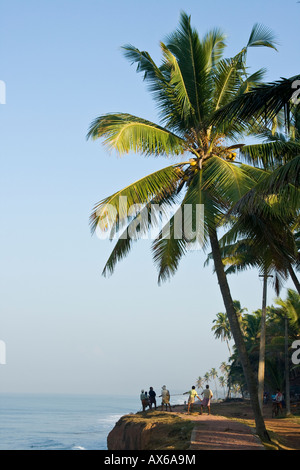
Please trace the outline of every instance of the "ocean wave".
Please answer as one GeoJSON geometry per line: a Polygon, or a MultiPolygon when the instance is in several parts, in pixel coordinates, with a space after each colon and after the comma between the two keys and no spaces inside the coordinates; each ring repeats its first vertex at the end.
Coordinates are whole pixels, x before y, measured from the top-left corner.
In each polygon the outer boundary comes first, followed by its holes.
{"type": "Polygon", "coordinates": [[[124,414],[114,414],[104,417],[102,417],[97,420],[98,424],[105,425],[109,425],[113,424],[119,420],[123,415],[124,414]]]}

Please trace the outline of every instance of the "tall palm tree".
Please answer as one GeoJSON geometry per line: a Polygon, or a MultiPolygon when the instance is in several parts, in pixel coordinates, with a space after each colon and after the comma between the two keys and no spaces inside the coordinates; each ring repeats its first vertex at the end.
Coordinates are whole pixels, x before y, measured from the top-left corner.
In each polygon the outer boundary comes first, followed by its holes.
{"type": "Polygon", "coordinates": [[[263,69],[249,76],[245,73],[248,48],[263,46],[275,49],[273,34],[262,25],[254,25],[247,43],[233,58],[223,58],[225,46],[225,35],[218,29],[210,30],[201,41],[197,32],[191,25],[190,17],[182,12],[178,29],[169,35],[165,43],[161,43],[162,64],[158,67],[148,52],[141,51],[131,45],[124,46],[125,55],[132,62],[137,64],[137,71],[143,73],[160,111],[161,125],[126,113],[106,114],[95,119],[90,126],[88,138],[104,138],[104,143],[108,149],[113,149],[121,154],[135,152],[148,156],[181,157],[181,161],[168,166],[147,176],[99,202],[95,207],[91,217],[91,226],[93,231],[104,224],[113,234],[123,224],[122,232],[104,268],[104,274],[113,272],[117,262],[127,254],[136,238],[127,236],[130,230],[139,222],[139,236],[149,230],[149,225],[158,221],[157,217],[148,219],[154,205],[159,205],[161,210],[166,210],[180,198],[180,209],[168,220],[169,237],[162,228],[159,237],[153,242],[153,255],[159,271],[158,280],[163,281],[176,272],[180,259],[188,251],[191,242],[203,245],[210,243],[219,284],[234,340],[237,347],[247,382],[255,417],[257,432],[263,437],[268,437],[257,399],[256,381],[250,365],[223,265],[216,228],[226,211],[257,183],[240,165],[234,163],[236,147],[240,144],[233,144],[233,140],[250,126],[245,123],[241,123],[234,119],[222,119],[217,125],[214,121],[216,113],[235,98],[247,92],[262,79],[263,69]],[[204,233],[200,229],[191,235],[193,225],[189,222],[188,233],[179,236],[177,219],[180,211],[189,206],[194,214],[199,206],[204,205],[204,233]],[[132,214],[128,223],[128,211],[134,205],[139,205],[132,214]],[[190,159],[182,161],[183,154],[189,154],[190,159]],[[146,211],[147,217],[141,217],[146,211]]]}
{"type": "MultiPolygon", "coordinates": [[[[220,242],[223,247],[223,263],[230,265],[226,272],[232,272],[251,267],[258,267],[263,278],[263,293],[260,344],[260,352],[258,372],[258,393],[261,409],[263,405],[265,367],[265,339],[266,317],[267,282],[269,277],[274,278],[274,286],[278,295],[282,284],[290,275],[299,293],[300,293],[300,284],[293,268],[299,264],[299,255],[294,230],[299,224],[299,189],[289,183],[278,194],[266,195],[264,189],[259,193],[259,185],[252,191],[253,199],[249,202],[249,193],[237,203],[231,212],[232,226],[220,242]],[[291,192],[295,195],[295,199],[298,203],[290,208],[290,196],[291,192]]],[[[262,124],[257,125],[257,134],[268,139],[267,142],[245,146],[239,152],[254,164],[260,164],[266,169],[275,169],[292,160],[296,154],[300,154],[300,138],[299,111],[294,106],[292,114],[292,119],[287,130],[288,135],[270,130],[262,124]]]]}
{"type": "Polygon", "coordinates": [[[223,263],[230,266],[226,271],[227,273],[249,268],[250,267],[258,267],[261,273],[260,275],[263,279],[262,311],[261,322],[260,347],[258,374],[258,396],[261,410],[263,406],[265,367],[265,348],[266,326],[267,290],[267,283],[269,277],[273,278],[275,288],[278,294],[283,283],[287,278],[290,273],[297,289],[299,289],[299,282],[291,264],[296,263],[298,256],[295,238],[286,221],[281,219],[276,222],[275,217],[267,217],[261,214],[256,214],[254,209],[251,213],[242,209],[239,213],[239,217],[233,226],[223,238],[223,263]],[[226,242],[233,240],[239,235],[245,236],[248,238],[243,238],[227,246],[226,242]]]}

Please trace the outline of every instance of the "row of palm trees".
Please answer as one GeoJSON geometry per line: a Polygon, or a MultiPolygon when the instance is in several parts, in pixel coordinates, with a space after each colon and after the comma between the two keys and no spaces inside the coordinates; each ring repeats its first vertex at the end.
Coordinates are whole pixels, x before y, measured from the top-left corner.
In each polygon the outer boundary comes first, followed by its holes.
{"type": "Polygon", "coordinates": [[[191,23],[191,18],[183,12],[177,29],[161,43],[161,64],[157,65],[149,53],[130,45],[122,47],[125,55],[143,76],[158,107],[160,124],[124,112],[101,115],[91,123],[87,138],[101,138],[106,148],[122,154],[133,152],[146,156],[163,156],[170,160],[169,165],[131,184],[96,204],[90,219],[92,231],[104,228],[120,235],[103,270],[104,275],[113,273],[117,263],[128,254],[137,238],[127,235],[139,222],[139,237],[143,236],[159,218],[150,216],[154,205],[165,211],[179,202],[181,209],[188,205],[195,211],[199,205],[204,205],[204,230],[195,234],[192,240],[185,236],[178,237],[176,231],[176,212],[167,221],[169,229],[168,234],[162,229],[152,245],[153,258],[158,270],[158,282],[162,282],[177,272],[181,259],[195,243],[210,249],[215,271],[235,345],[247,384],[255,419],[257,432],[262,438],[269,439],[259,404],[256,375],[251,363],[227,279],[230,269],[240,270],[254,266],[259,268],[266,280],[272,274],[277,290],[290,275],[299,293],[299,283],[295,272],[298,266],[299,178],[300,159],[299,144],[300,120],[294,85],[300,75],[268,84],[263,84],[264,69],[248,74],[247,55],[249,49],[263,47],[271,49],[270,53],[276,53],[276,44],[272,32],[260,24],[255,24],[244,46],[233,57],[225,58],[226,36],[220,29],[212,29],[201,38],[191,23]],[[246,145],[249,136],[258,137],[257,144],[246,145]],[[135,211],[128,219],[128,210],[133,207],[135,211]],[[146,212],[148,218],[140,218],[146,212]]]}
{"type": "MultiPolygon", "coordinates": [[[[203,389],[205,384],[209,384],[211,378],[213,381],[215,386],[214,391],[215,389],[216,394],[215,398],[218,398],[218,390],[217,383],[220,385],[223,390],[223,396],[225,393],[225,389],[228,385],[228,375],[229,367],[224,361],[220,366],[220,370],[222,374],[222,375],[219,376],[216,368],[212,368],[209,372],[207,372],[202,376],[204,377],[199,376],[197,379],[196,383],[196,387],[199,389],[203,389]]],[[[234,387],[236,393],[238,387],[234,387]]]]}
{"type": "MultiPolygon", "coordinates": [[[[285,395],[287,407],[287,413],[290,413],[290,376],[295,375],[300,366],[292,362],[292,346],[295,340],[299,339],[300,331],[300,295],[294,290],[288,289],[287,294],[285,299],[280,298],[275,299],[274,305],[268,306],[266,310],[266,340],[264,385],[264,391],[274,392],[278,389],[285,391],[285,395]]],[[[261,330],[262,322],[262,310],[258,309],[250,314],[245,308],[241,308],[240,302],[235,301],[236,308],[248,353],[253,369],[258,372],[259,366],[261,330]]],[[[215,337],[227,342],[229,355],[229,362],[227,366],[227,383],[230,388],[235,384],[239,386],[242,392],[246,391],[247,387],[236,348],[232,352],[229,343],[232,337],[228,320],[226,313],[219,312],[212,327],[215,337]]]]}

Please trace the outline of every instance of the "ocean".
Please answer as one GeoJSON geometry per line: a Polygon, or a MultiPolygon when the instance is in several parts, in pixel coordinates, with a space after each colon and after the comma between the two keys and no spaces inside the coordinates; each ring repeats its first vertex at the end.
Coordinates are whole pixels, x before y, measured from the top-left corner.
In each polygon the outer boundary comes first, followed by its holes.
{"type": "Polygon", "coordinates": [[[84,395],[0,394],[0,450],[107,450],[107,435],[122,415],[140,411],[139,395],[119,397],[101,395],[97,396],[84,395]]]}

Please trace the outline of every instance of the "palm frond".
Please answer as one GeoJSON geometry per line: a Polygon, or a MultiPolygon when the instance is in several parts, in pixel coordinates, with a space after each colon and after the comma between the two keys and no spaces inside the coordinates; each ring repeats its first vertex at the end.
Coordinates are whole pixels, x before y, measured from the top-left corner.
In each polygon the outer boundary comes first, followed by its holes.
{"type": "Polygon", "coordinates": [[[178,268],[181,258],[185,255],[187,250],[186,247],[187,243],[183,236],[181,239],[174,236],[176,215],[173,215],[166,226],[164,227],[159,236],[152,244],[153,259],[155,264],[158,266],[158,282],[159,284],[174,275],[178,268]]]}
{"type": "Polygon", "coordinates": [[[260,85],[264,76],[266,72],[266,68],[261,68],[255,72],[245,78],[240,87],[236,95],[237,96],[239,96],[250,91],[250,90],[256,86],[260,85]]]}
{"type": "Polygon", "coordinates": [[[171,53],[169,50],[169,62],[166,56],[167,47],[161,42],[161,48],[165,61],[159,68],[155,63],[148,52],[142,51],[129,44],[122,47],[125,57],[133,63],[137,63],[137,71],[144,74],[144,79],[149,85],[149,90],[157,103],[162,123],[169,129],[173,129],[180,132],[188,127],[187,118],[190,118],[188,111],[193,115],[193,110],[187,95],[183,96],[182,92],[185,86],[181,74],[179,65],[176,62],[176,57],[171,57],[171,53]],[[172,78],[177,75],[177,86],[173,87],[172,78]],[[180,92],[178,96],[178,89],[180,92]]]}
{"type": "Polygon", "coordinates": [[[212,89],[212,84],[209,66],[212,60],[211,53],[213,51],[201,42],[197,32],[191,25],[191,17],[182,11],[180,19],[179,28],[173,33],[168,36],[165,42],[166,46],[176,58],[179,64],[186,87],[189,98],[195,111],[195,115],[198,123],[201,123],[205,119],[210,107],[210,101],[212,89]]]}
{"type": "Polygon", "coordinates": [[[218,156],[213,156],[207,161],[205,168],[205,183],[204,188],[209,189],[216,199],[225,204],[227,203],[234,204],[252,188],[253,188],[255,183],[248,173],[245,171],[241,165],[238,165],[223,159],[218,156]]]}
{"type": "Polygon", "coordinates": [[[261,84],[251,89],[249,92],[237,97],[217,112],[213,119],[215,125],[220,124],[224,120],[231,120],[246,121],[251,120],[255,117],[264,119],[265,125],[272,125],[273,120],[279,113],[284,108],[287,122],[289,120],[290,100],[294,98],[295,90],[292,85],[300,79],[300,75],[296,75],[288,79],[284,78],[276,82],[265,84],[261,84]]]}
{"type": "Polygon", "coordinates": [[[219,61],[222,58],[224,50],[226,46],[225,40],[226,36],[223,31],[219,28],[214,28],[207,32],[204,36],[202,41],[204,49],[207,51],[206,54],[207,57],[210,57],[210,62],[207,67],[215,67],[216,63],[217,65],[219,61]]]}
{"type": "Polygon", "coordinates": [[[135,205],[145,205],[155,197],[165,197],[167,193],[172,193],[177,187],[180,180],[181,172],[181,165],[172,165],[155,172],[133,183],[96,204],[90,218],[90,226],[93,233],[97,227],[101,225],[102,221],[111,228],[117,223],[121,223],[127,220],[129,209],[135,205]]]}
{"type": "Polygon", "coordinates": [[[172,95],[175,95],[180,104],[178,112],[179,111],[181,115],[181,119],[186,123],[190,122],[191,116],[194,116],[195,111],[189,97],[180,66],[176,58],[166,46],[161,42],[161,47],[163,52],[164,62],[164,68],[167,69],[170,75],[169,84],[172,90],[172,95]]]}
{"type": "Polygon", "coordinates": [[[117,114],[107,114],[99,117],[94,120],[91,125],[88,133],[87,138],[97,139],[104,136],[104,145],[109,149],[114,149],[120,154],[131,152],[141,153],[147,156],[152,155],[182,155],[186,149],[186,145],[183,139],[164,128],[149,121],[129,114],[121,113],[117,114]]]}
{"type": "Polygon", "coordinates": [[[205,224],[201,225],[204,221],[200,220],[201,227],[192,227],[193,223],[196,219],[197,205],[200,206],[204,201],[204,192],[195,194],[192,189],[192,184],[188,189],[186,194],[180,206],[167,222],[158,235],[152,246],[153,259],[158,268],[158,280],[159,284],[168,279],[176,273],[181,259],[189,249],[196,249],[205,245],[207,237],[205,234],[205,224]],[[192,215],[188,220],[184,218],[185,209],[188,205],[192,207],[192,215]]]}
{"type": "Polygon", "coordinates": [[[272,31],[268,28],[261,24],[257,23],[253,26],[248,42],[247,47],[268,47],[277,50],[275,44],[276,46],[276,37],[272,31]]]}
{"type": "Polygon", "coordinates": [[[277,139],[272,141],[249,145],[245,145],[240,151],[240,155],[247,161],[254,164],[258,165],[262,165],[265,169],[273,169],[286,163],[296,156],[300,154],[300,142],[287,141],[289,142],[277,139]]]}
{"type": "MultiPolygon", "coordinates": [[[[148,238],[150,229],[160,226],[161,217],[166,217],[169,211],[176,202],[178,196],[178,192],[175,185],[172,182],[169,188],[164,188],[162,192],[156,195],[150,202],[138,209],[135,215],[131,217],[126,227],[120,235],[103,269],[102,275],[106,276],[113,273],[118,262],[125,258],[132,248],[134,242],[144,237],[148,238]]],[[[114,238],[116,235],[116,223],[112,228],[110,238],[114,238]]]]}
{"type": "Polygon", "coordinates": [[[214,80],[215,84],[214,91],[214,99],[215,101],[214,106],[215,110],[227,104],[235,97],[242,83],[242,78],[241,71],[238,64],[236,60],[232,59],[221,59],[218,63],[214,71],[214,80]]]}
{"type": "MultiPolygon", "coordinates": [[[[266,193],[276,193],[280,192],[283,193],[287,187],[287,186],[292,185],[296,188],[299,188],[300,182],[300,154],[284,165],[274,170],[266,180],[265,182],[264,189],[266,193]]],[[[293,201],[293,206],[299,207],[299,196],[298,192],[294,192],[294,198],[289,202],[292,203],[293,201]]]]}

